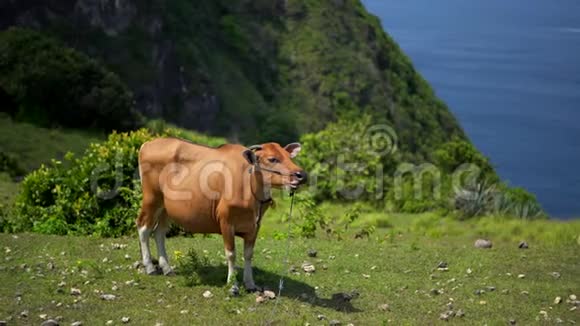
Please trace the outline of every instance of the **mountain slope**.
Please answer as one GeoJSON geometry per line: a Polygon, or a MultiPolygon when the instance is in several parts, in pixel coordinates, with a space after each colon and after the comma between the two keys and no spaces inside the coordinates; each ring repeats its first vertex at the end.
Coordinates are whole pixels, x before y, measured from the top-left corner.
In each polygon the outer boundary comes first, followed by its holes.
{"type": "Polygon", "coordinates": [[[369,112],[377,122],[392,124],[399,136],[400,148],[418,158],[427,157],[434,147],[455,136],[465,138],[464,134],[455,119],[391,38],[383,31],[377,18],[369,14],[358,0],[224,1],[150,0],[146,1],[78,0],[40,3],[30,0],[0,3],[0,28],[17,25],[42,29],[64,40],[67,44],[103,61],[127,83],[136,95],[137,108],[148,117],[162,117],[179,125],[245,142],[276,140],[282,142],[294,140],[302,133],[322,129],[328,121],[334,121],[343,113],[369,112]]]}

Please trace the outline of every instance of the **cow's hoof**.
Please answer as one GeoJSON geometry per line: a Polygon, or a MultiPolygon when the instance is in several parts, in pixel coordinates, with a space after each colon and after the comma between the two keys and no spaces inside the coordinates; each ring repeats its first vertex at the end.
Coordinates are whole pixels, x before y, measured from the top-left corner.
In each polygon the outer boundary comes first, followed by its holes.
{"type": "Polygon", "coordinates": [[[164,275],[167,276],[173,277],[171,276],[176,276],[176,273],[172,270],[168,270],[170,271],[164,271],[164,275]]]}
{"type": "Polygon", "coordinates": [[[147,275],[159,275],[160,273],[160,271],[153,265],[149,265],[145,267],[145,271],[147,275]]]}
{"type": "Polygon", "coordinates": [[[233,296],[239,296],[240,293],[239,288],[237,285],[233,285],[230,290],[230,294],[233,296]]]}
{"type": "Polygon", "coordinates": [[[254,285],[253,287],[247,287],[245,288],[248,293],[263,292],[263,288],[258,287],[254,285]]]}

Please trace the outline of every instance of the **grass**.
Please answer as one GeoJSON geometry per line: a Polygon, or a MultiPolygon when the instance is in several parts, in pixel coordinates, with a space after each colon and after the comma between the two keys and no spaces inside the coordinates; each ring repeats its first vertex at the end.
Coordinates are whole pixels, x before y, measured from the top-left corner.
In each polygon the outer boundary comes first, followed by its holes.
{"type": "MultiPolygon", "coordinates": [[[[67,129],[57,129],[43,128],[27,123],[15,122],[11,118],[4,114],[0,114],[0,152],[6,154],[15,159],[18,166],[24,171],[31,171],[37,168],[44,163],[49,163],[53,158],[62,159],[67,152],[80,153],[92,142],[104,139],[104,135],[100,135],[96,132],[92,132],[67,129]]],[[[7,206],[11,203],[18,191],[19,185],[8,173],[8,171],[0,171],[0,206],[7,206]]]]}
{"type": "Polygon", "coordinates": [[[67,152],[80,153],[92,142],[102,140],[106,137],[97,133],[79,130],[42,128],[28,123],[15,122],[11,118],[4,114],[0,114],[0,151],[14,157],[19,165],[26,170],[29,171],[39,167],[42,163],[47,163],[54,159],[62,159],[67,152]]]}
{"type": "MultiPolygon", "coordinates": [[[[0,248],[3,254],[0,269],[0,320],[12,319],[9,324],[40,324],[42,314],[49,318],[61,317],[64,324],[81,321],[85,324],[103,324],[109,320],[121,325],[121,317],[130,317],[130,324],[229,324],[252,325],[270,322],[281,325],[328,324],[330,320],[339,320],[342,324],[371,325],[390,323],[400,325],[445,323],[439,318],[451,302],[453,311],[462,310],[466,315],[449,319],[454,323],[499,325],[515,319],[519,325],[580,321],[580,312],[569,310],[574,306],[565,300],[572,294],[580,295],[580,262],[577,257],[580,243],[551,241],[541,238],[530,242],[530,249],[518,249],[518,242],[508,238],[489,237],[494,241],[493,249],[477,249],[473,247],[479,222],[457,224],[453,233],[434,236],[426,234],[417,226],[431,216],[391,216],[391,228],[380,228],[369,238],[355,240],[351,235],[340,241],[321,236],[315,239],[290,239],[289,244],[289,263],[298,270],[287,277],[280,302],[256,303],[255,295],[242,292],[241,297],[229,297],[225,283],[226,271],[221,236],[172,237],[167,244],[171,263],[177,266],[177,277],[146,276],[132,266],[140,257],[137,236],[112,239],[50,236],[33,234],[0,234],[0,248]],[[190,250],[208,263],[192,271],[179,262],[186,261],[190,250]],[[333,298],[333,294],[354,292],[361,294],[349,302],[333,298]],[[316,266],[316,272],[308,276],[299,267],[307,260],[316,266]],[[193,272],[199,273],[197,285],[187,286],[185,276],[193,272]],[[106,301],[99,298],[102,293],[117,295],[114,301],[106,301]],[[312,247],[319,252],[316,258],[308,257],[307,253],[312,247]],[[440,261],[448,263],[448,271],[437,270],[440,261]],[[208,289],[214,296],[206,300],[201,294],[208,289]],[[81,289],[81,295],[70,295],[71,288],[81,289]],[[563,297],[563,303],[554,304],[554,298],[563,297]],[[29,313],[27,318],[19,316],[25,309],[29,313]],[[389,305],[387,312],[378,308],[385,304],[389,305]],[[116,250],[115,244],[127,245],[116,250]],[[319,315],[324,315],[325,320],[319,321],[319,315]],[[486,290],[481,294],[474,294],[478,290],[486,290]]],[[[280,202],[280,208],[264,220],[264,229],[257,243],[254,265],[257,284],[276,290],[280,276],[284,275],[287,240],[274,240],[273,233],[287,229],[277,219],[285,210],[286,202],[280,202]]],[[[559,232],[559,226],[543,220],[542,233],[559,232]]],[[[568,222],[566,227],[580,235],[580,222],[568,222]]],[[[510,222],[496,222],[495,230],[507,229],[510,222]]],[[[241,243],[238,238],[238,258],[241,254],[241,243]]],[[[533,231],[540,227],[531,224],[533,231]]]]}

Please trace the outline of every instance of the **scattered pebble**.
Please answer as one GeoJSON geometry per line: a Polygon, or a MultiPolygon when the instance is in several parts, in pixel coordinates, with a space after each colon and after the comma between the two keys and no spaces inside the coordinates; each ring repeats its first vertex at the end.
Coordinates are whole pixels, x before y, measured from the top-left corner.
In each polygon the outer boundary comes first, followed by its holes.
{"type": "Polygon", "coordinates": [[[562,298],[559,296],[557,296],[554,300],[554,304],[560,304],[562,302],[562,298]]]}
{"type": "Polygon", "coordinates": [[[529,295],[529,292],[524,290],[523,292],[522,290],[520,294],[523,295],[529,295]]]}
{"type": "Polygon", "coordinates": [[[256,297],[256,303],[259,303],[257,304],[265,302],[267,299],[264,297],[259,295],[257,296],[256,297]]]}
{"type": "Polygon", "coordinates": [[[39,317],[40,319],[45,320],[47,319],[48,315],[46,314],[40,314],[39,317]]]}
{"type": "Polygon", "coordinates": [[[370,278],[370,275],[366,274],[362,274],[363,277],[367,279],[370,278]]]}
{"type": "Polygon", "coordinates": [[[437,269],[441,271],[447,271],[448,269],[448,263],[444,261],[442,261],[438,263],[437,269]]]}
{"type": "Polygon", "coordinates": [[[456,316],[459,317],[460,317],[460,318],[465,316],[465,312],[461,309],[459,309],[458,311],[457,309],[456,316]]]}
{"type": "Polygon", "coordinates": [[[116,250],[126,248],[127,246],[127,244],[112,243],[112,248],[116,250]]]}
{"type": "Polygon", "coordinates": [[[315,266],[313,264],[306,262],[301,265],[302,269],[307,273],[314,273],[315,271],[315,266]]]}
{"type": "Polygon", "coordinates": [[[385,304],[387,303],[383,304],[382,304],[378,306],[378,309],[382,311],[390,311],[390,307],[389,304],[385,304]]]}
{"type": "Polygon", "coordinates": [[[317,256],[317,251],[314,249],[309,249],[307,253],[308,256],[313,258],[317,256]]]}
{"type": "Polygon", "coordinates": [[[551,276],[558,279],[561,276],[559,272],[553,272],[552,271],[551,276]]]}
{"type": "Polygon", "coordinates": [[[326,318],[326,316],[322,314],[318,314],[317,317],[318,320],[325,320],[326,318]]]}
{"type": "Polygon", "coordinates": [[[72,323],[71,322],[71,326],[81,326],[84,324],[80,321],[76,321],[72,323]]]}
{"type": "Polygon", "coordinates": [[[521,241],[518,246],[518,248],[523,249],[528,249],[529,247],[528,243],[525,241],[521,241]]]}
{"type": "Polygon", "coordinates": [[[113,320],[108,320],[106,323],[106,325],[113,325],[114,321],[113,323],[113,320]]]}
{"type": "Polygon", "coordinates": [[[472,272],[471,268],[468,268],[466,271],[467,274],[472,274],[473,270],[472,272]]]}
{"type": "MultiPolygon", "coordinates": [[[[51,319],[50,319],[43,321],[41,324],[41,326],[59,326],[59,325],[58,321],[51,319]]],[[[0,325],[3,325],[1,321],[0,320],[0,325]]]]}
{"type": "Polygon", "coordinates": [[[127,254],[125,254],[124,257],[124,259],[129,260],[131,259],[131,256],[127,254]]]}
{"type": "Polygon", "coordinates": [[[270,299],[274,299],[276,298],[276,294],[272,291],[266,290],[263,292],[263,296],[266,298],[270,299]]]}
{"type": "Polygon", "coordinates": [[[519,273],[518,278],[521,279],[525,278],[525,274],[520,274],[519,273]]]}
{"type": "Polygon", "coordinates": [[[331,320],[329,323],[330,326],[337,326],[341,325],[341,322],[337,320],[331,320]]]}
{"type": "Polygon", "coordinates": [[[475,241],[474,245],[476,248],[487,249],[492,248],[492,243],[490,240],[486,239],[479,239],[475,241]]]}
{"type": "Polygon", "coordinates": [[[182,310],[181,309],[180,314],[186,314],[190,311],[186,310],[182,310]]]}
{"type": "Polygon", "coordinates": [[[510,319],[509,322],[510,325],[516,325],[516,320],[514,319],[510,319]]]}
{"type": "Polygon", "coordinates": [[[81,290],[77,288],[71,288],[70,290],[70,294],[73,295],[81,295],[81,290]]]}
{"type": "Polygon", "coordinates": [[[128,317],[122,317],[121,319],[122,323],[128,323],[130,320],[130,318],[128,317]]]}
{"type": "Polygon", "coordinates": [[[21,312],[20,315],[22,318],[27,318],[29,314],[29,311],[27,310],[25,310],[21,312]]]}
{"type": "Polygon", "coordinates": [[[479,289],[478,289],[474,291],[474,294],[477,295],[481,295],[485,293],[485,290],[479,289]]]}
{"type": "Polygon", "coordinates": [[[577,296],[575,294],[571,294],[569,297],[569,298],[571,301],[575,301],[577,300],[577,296]]]}
{"type": "Polygon", "coordinates": [[[488,303],[484,300],[482,300],[478,303],[481,305],[485,305],[488,303]]]}
{"type": "Polygon", "coordinates": [[[497,289],[493,286],[488,286],[487,289],[489,292],[492,292],[496,290],[497,289]]]}
{"type": "Polygon", "coordinates": [[[208,290],[207,290],[203,293],[203,297],[205,298],[209,298],[213,297],[213,294],[208,290]]]}
{"type": "Polygon", "coordinates": [[[117,298],[116,295],[110,294],[103,294],[99,297],[102,299],[106,301],[111,301],[116,299],[117,298]]]}

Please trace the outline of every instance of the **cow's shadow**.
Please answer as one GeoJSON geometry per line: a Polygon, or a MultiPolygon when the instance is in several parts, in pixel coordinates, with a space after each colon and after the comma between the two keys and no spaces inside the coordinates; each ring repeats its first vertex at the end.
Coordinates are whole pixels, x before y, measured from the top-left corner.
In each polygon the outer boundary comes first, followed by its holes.
{"type": "MultiPolygon", "coordinates": [[[[334,294],[329,298],[322,298],[317,295],[315,289],[311,286],[305,283],[295,279],[290,274],[283,277],[283,288],[280,296],[302,301],[311,305],[330,308],[339,311],[349,313],[363,311],[353,306],[351,301],[356,301],[351,293],[340,293],[334,294]]],[[[175,271],[177,276],[184,276],[187,284],[191,286],[198,285],[205,285],[221,287],[226,286],[225,281],[225,277],[227,274],[227,268],[224,264],[218,265],[196,262],[192,265],[182,265],[177,267],[175,271]]],[[[254,277],[257,285],[263,289],[272,291],[278,294],[278,287],[281,277],[279,274],[273,273],[254,266],[254,277]]],[[[237,277],[239,284],[243,284],[242,279],[243,270],[237,269],[237,277]]],[[[242,286],[241,295],[248,295],[242,286]]],[[[354,297],[358,296],[356,292],[354,297]]]]}

